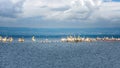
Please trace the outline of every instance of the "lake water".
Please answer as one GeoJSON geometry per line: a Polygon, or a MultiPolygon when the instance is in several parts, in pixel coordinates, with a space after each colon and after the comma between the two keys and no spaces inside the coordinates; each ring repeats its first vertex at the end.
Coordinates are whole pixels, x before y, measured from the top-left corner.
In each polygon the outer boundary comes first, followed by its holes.
{"type": "Polygon", "coordinates": [[[116,38],[120,37],[120,28],[80,28],[82,29],[78,28],[10,28],[0,27],[0,35],[5,36],[11,36],[15,38],[22,37],[27,38],[31,38],[33,35],[37,37],[35,38],[60,38],[65,37],[70,35],[75,36],[81,35],[79,36],[84,37],[116,37],[116,38]]]}
{"type": "Polygon", "coordinates": [[[105,41],[87,42],[72,43],[62,42],[42,43],[40,43],[41,38],[43,40],[47,38],[48,39],[56,40],[69,35],[79,35],[83,37],[115,37],[119,38],[120,37],[120,33],[119,29],[78,29],[39,29],[17,28],[0,28],[0,35],[4,37],[5,36],[9,37],[10,36],[11,36],[16,39],[11,43],[6,43],[0,42],[0,68],[120,68],[120,42],[118,41],[105,41]],[[20,37],[24,37],[26,41],[22,43],[18,42],[17,43],[17,39],[20,37]],[[34,34],[35,38],[36,36],[37,42],[33,42],[32,43],[31,38],[34,34]]]}
{"type": "Polygon", "coordinates": [[[120,42],[93,42],[89,43],[85,42],[77,43],[40,43],[36,42],[36,43],[29,42],[26,42],[22,43],[0,43],[0,68],[119,68],[120,66],[120,42]]]}

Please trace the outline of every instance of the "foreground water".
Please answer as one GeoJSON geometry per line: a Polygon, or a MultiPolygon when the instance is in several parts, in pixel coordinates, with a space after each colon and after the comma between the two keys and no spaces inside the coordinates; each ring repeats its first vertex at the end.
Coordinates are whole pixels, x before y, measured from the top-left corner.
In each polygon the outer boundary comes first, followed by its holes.
{"type": "Polygon", "coordinates": [[[60,42],[56,43],[47,43],[31,42],[27,41],[29,42],[19,43],[20,42],[5,43],[0,43],[0,68],[120,68],[120,42],[107,42],[101,41],[93,42],[89,42],[71,43],[65,43],[60,42]]]}

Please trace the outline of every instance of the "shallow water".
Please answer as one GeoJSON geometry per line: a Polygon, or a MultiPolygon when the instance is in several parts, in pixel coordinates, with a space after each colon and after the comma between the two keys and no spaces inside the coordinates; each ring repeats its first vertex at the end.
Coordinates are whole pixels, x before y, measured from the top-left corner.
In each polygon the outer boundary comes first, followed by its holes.
{"type": "Polygon", "coordinates": [[[19,42],[7,43],[0,43],[0,68],[119,68],[120,66],[120,42],[107,42],[99,41],[97,42],[93,42],[87,43],[89,42],[73,43],[64,43],[60,42],[56,43],[47,43],[31,42],[17,43],[19,42]]]}

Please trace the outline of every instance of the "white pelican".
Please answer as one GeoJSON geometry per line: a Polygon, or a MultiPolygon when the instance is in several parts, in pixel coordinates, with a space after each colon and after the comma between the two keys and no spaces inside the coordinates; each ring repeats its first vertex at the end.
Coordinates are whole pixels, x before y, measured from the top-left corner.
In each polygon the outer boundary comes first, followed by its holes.
{"type": "Polygon", "coordinates": [[[24,39],[23,38],[19,38],[18,41],[20,42],[24,42],[24,39]]]}
{"type": "Polygon", "coordinates": [[[6,37],[2,39],[2,42],[7,42],[7,37],[6,37]]]}
{"type": "Polygon", "coordinates": [[[34,36],[33,35],[32,40],[33,42],[36,41],[34,36]]]}
{"type": "Polygon", "coordinates": [[[68,40],[66,38],[62,38],[61,41],[64,42],[68,40]]]}
{"type": "Polygon", "coordinates": [[[13,38],[11,37],[7,39],[8,42],[12,42],[13,40],[13,38]]]}
{"type": "Polygon", "coordinates": [[[87,42],[91,42],[91,39],[90,38],[86,38],[85,41],[87,42]]]}

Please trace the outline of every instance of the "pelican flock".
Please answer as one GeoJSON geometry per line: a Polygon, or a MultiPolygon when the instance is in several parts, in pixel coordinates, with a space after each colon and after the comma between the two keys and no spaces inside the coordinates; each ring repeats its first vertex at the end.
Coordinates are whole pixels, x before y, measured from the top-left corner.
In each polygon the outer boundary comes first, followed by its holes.
{"type": "MultiPolygon", "coordinates": [[[[60,38],[62,39],[55,41],[57,40],[49,40],[47,39],[39,41],[42,43],[58,42],[88,42],[101,41],[120,41],[120,38],[116,38],[112,37],[113,38],[106,37],[102,38],[96,37],[98,38],[83,38],[79,36],[78,37],[72,36],[68,36],[65,38],[60,38]]],[[[0,36],[0,42],[6,43],[7,42],[13,42],[14,41],[13,37],[4,37],[0,36]]],[[[23,38],[18,38],[18,42],[25,42],[25,39],[23,38]]],[[[35,42],[36,41],[35,36],[32,36],[31,40],[33,41],[31,42],[35,42]]]]}

